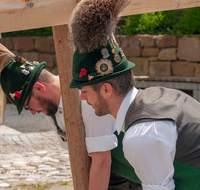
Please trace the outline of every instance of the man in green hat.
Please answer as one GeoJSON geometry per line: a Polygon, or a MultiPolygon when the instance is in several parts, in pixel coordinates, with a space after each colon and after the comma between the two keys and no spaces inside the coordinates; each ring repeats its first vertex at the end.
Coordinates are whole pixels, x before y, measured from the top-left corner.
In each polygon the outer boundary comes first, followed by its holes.
{"type": "MultiPolygon", "coordinates": [[[[20,56],[16,56],[5,47],[0,43],[0,63],[4,65],[4,67],[1,73],[1,86],[7,97],[17,108],[19,115],[23,109],[31,112],[32,116],[36,113],[44,113],[52,128],[57,133],[57,137],[62,148],[68,149],[67,139],[66,139],[62,100],[59,77],[52,74],[45,69],[46,63],[32,62],[28,61],[20,56]]],[[[95,135],[101,128],[101,134],[106,134],[108,130],[112,131],[115,125],[115,121],[113,117],[109,115],[100,118],[96,116],[92,107],[88,105],[86,101],[81,101],[82,115],[83,121],[85,126],[86,136],[85,140],[91,145],[87,148],[92,151],[93,149],[93,142],[96,140],[95,135]]],[[[133,190],[134,184],[123,178],[119,178],[119,176],[112,175],[111,180],[111,184],[109,190],[133,190]],[[117,188],[115,182],[113,185],[113,180],[118,182],[117,188]]],[[[113,138],[114,134],[109,137],[107,137],[103,140],[106,142],[108,138],[113,138]]],[[[102,147],[104,146],[102,143],[102,147]]]]}
{"type": "MultiPolygon", "coordinates": [[[[143,190],[200,190],[200,119],[199,115],[200,111],[200,103],[181,91],[159,87],[151,87],[144,90],[139,90],[134,87],[135,83],[134,77],[131,70],[136,64],[129,62],[115,40],[113,34],[118,18],[119,13],[126,3],[126,1],[120,0],[96,0],[92,1],[88,0],[82,0],[74,10],[71,19],[71,30],[76,50],[74,54],[72,71],[73,79],[70,84],[70,88],[79,88],[81,91],[80,99],[85,101],[94,108],[95,114],[101,117],[107,114],[111,114],[116,120],[116,128],[104,135],[97,131],[96,136],[97,140],[92,151],[88,150],[92,157],[92,164],[90,172],[89,190],[106,190],[108,186],[110,168],[117,175],[125,178],[142,185],[143,190]],[[116,138],[110,138],[104,141],[105,137],[115,135],[116,138]],[[116,148],[111,147],[114,143],[116,148]]],[[[140,185],[134,189],[141,189],[140,185]]],[[[90,142],[86,142],[88,148],[90,142]]]]}

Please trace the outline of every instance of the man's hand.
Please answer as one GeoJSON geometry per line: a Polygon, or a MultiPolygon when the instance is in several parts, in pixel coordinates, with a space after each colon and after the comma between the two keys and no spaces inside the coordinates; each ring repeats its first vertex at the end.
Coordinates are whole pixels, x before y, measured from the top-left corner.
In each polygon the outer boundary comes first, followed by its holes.
{"type": "Polygon", "coordinates": [[[97,152],[91,153],[92,161],[90,172],[89,186],[89,190],[107,190],[108,188],[109,181],[110,175],[111,157],[111,155],[110,151],[107,151],[103,152],[97,152]]]}

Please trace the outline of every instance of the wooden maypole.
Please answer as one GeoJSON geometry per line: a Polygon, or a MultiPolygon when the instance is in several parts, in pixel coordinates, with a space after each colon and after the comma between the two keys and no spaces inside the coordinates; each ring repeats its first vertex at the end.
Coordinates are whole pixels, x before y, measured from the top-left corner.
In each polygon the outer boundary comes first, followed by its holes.
{"type": "MultiPolygon", "coordinates": [[[[7,102],[6,98],[6,95],[4,93],[2,88],[1,87],[0,85],[0,124],[1,126],[4,122],[5,111],[6,105],[6,100],[7,102]]],[[[0,64],[0,73],[3,68],[3,64],[0,64]]],[[[1,32],[0,34],[0,43],[1,41],[1,32]]]]}
{"type": "Polygon", "coordinates": [[[52,27],[53,29],[54,42],[55,44],[57,61],[58,65],[58,70],[60,78],[63,106],[67,138],[68,140],[69,154],[74,187],[75,190],[88,190],[89,168],[89,160],[86,149],[85,144],[85,136],[83,124],[81,116],[79,93],[78,89],[69,89],[69,85],[72,79],[71,69],[72,67],[72,61],[74,50],[73,45],[70,41],[69,29],[68,25],[63,25],[61,26],[56,26],[52,27]]]}

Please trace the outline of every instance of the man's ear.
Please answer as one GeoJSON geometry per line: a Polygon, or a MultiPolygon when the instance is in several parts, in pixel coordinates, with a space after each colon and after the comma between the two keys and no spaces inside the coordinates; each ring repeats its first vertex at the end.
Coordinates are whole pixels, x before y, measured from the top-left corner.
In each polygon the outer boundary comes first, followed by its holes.
{"type": "Polygon", "coordinates": [[[103,84],[100,89],[100,91],[101,95],[105,98],[110,98],[112,96],[113,92],[113,88],[110,83],[103,83],[103,84]]]}
{"type": "Polygon", "coordinates": [[[46,88],[44,84],[43,86],[43,84],[39,82],[35,82],[34,86],[33,84],[33,89],[40,91],[41,93],[45,93],[46,92],[46,88]]]}

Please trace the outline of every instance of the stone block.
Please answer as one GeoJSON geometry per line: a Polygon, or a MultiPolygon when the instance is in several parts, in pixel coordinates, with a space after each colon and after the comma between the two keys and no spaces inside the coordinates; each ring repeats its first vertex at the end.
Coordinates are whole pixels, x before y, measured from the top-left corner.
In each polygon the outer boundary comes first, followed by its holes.
{"type": "Polygon", "coordinates": [[[141,56],[142,51],[142,47],[140,46],[139,37],[137,36],[130,36],[132,37],[123,36],[123,39],[121,43],[121,48],[123,49],[124,53],[127,57],[136,57],[141,56]]]}
{"type": "Polygon", "coordinates": [[[152,35],[138,35],[140,42],[142,47],[151,47],[155,45],[155,37],[152,35]]]}
{"type": "Polygon", "coordinates": [[[200,77],[200,64],[195,64],[195,77],[200,77]]]}
{"type": "Polygon", "coordinates": [[[177,48],[164,48],[166,49],[161,49],[158,55],[158,59],[161,60],[175,60],[178,58],[176,56],[177,48]]]}
{"type": "Polygon", "coordinates": [[[134,63],[135,63],[135,67],[133,69],[135,77],[136,76],[141,76],[148,75],[149,73],[149,62],[148,58],[137,57],[133,57],[129,58],[130,59],[128,60],[134,63]]]}
{"type": "Polygon", "coordinates": [[[125,35],[115,35],[116,40],[120,47],[121,47],[121,44],[123,40],[125,37],[125,35]]]}
{"type": "Polygon", "coordinates": [[[169,61],[152,61],[151,63],[150,61],[149,75],[152,76],[171,76],[171,62],[169,61]]]}
{"type": "Polygon", "coordinates": [[[176,61],[172,63],[172,68],[174,77],[175,76],[185,76],[189,77],[190,76],[195,76],[195,63],[188,62],[184,61],[176,61]]]}
{"type": "Polygon", "coordinates": [[[36,52],[22,52],[21,55],[23,57],[29,61],[38,61],[38,53],[36,52]]]}
{"type": "Polygon", "coordinates": [[[56,54],[53,54],[54,62],[57,67],[57,59],[56,54]]]}
{"type": "Polygon", "coordinates": [[[40,52],[45,53],[55,53],[55,49],[54,44],[53,36],[49,36],[47,37],[35,37],[35,49],[40,52]]]}
{"type": "Polygon", "coordinates": [[[177,45],[177,36],[157,36],[156,41],[156,46],[160,48],[161,48],[176,47],[177,45]]]}
{"type": "Polygon", "coordinates": [[[157,61],[158,59],[158,57],[149,57],[149,59],[148,57],[149,61],[157,61]]]}
{"type": "Polygon", "coordinates": [[[23,51],[24,52],[34,50],[34,42],[32,37],[13,37],[13,45],[15,50],[23,51]]]}
{"type": "Polygon", "coordinates": [[[20,55],[20,53],[16,50],[11,50],[11,52],[15,55],[20,55]]]}
{"type": "Polygon", "coordinates": [[[51,72],[51,68],[47,67],[45,67],[46,70],[50,72],[51,72]]]}
{"type": "Polygon", "coordinates": [[[147,57],[153,56],[157,56],[159,52],[159,48],[151,47],[145,47],[142,52],[142,56],[147,57]]]}
{"type": "Polygon", "coordinates": [[[51,73],[55,75],[58,75],[58,68],[57,67],[53,67],[55,68],[51,69],[51,73]]]}
{"type": "Polygon", "coordinates": [[[45,66],[48,68],[52,69],[53,68],[55,64],[54,65],[54,60],[53,55],[49,54],[39,54],[39,60],[38,58],[39,62],[45,61],[47,65],[45,66]]]}
{"type": "Polygon", "coordinates": [[[178,48],[177,57],[180,59],[178,60],[183,60],[195,62],[200,62],[200,38],[199,36],[187,37],[189,36],[184,36],[180,38],[179,37],[178,44],[178,48]]]}
{"type": "Polygon", "coordinates": [[[14,49],[13,44],[12,38],[10,37],[4,37],[2,38],[1,39],[1,43],[9,50],[13,50],[14,49]]]}

